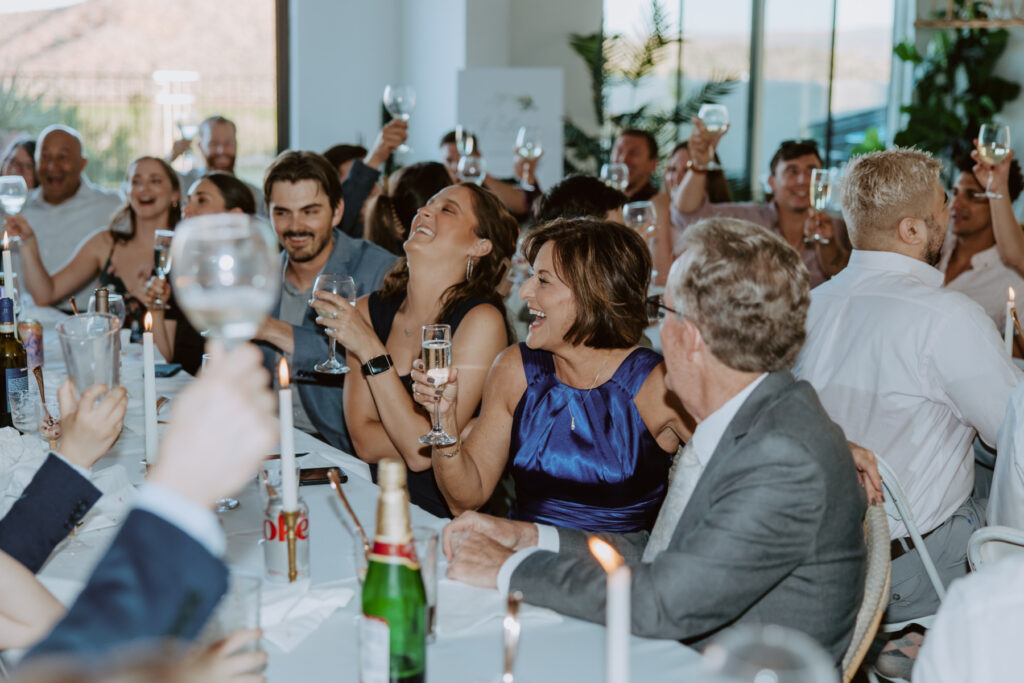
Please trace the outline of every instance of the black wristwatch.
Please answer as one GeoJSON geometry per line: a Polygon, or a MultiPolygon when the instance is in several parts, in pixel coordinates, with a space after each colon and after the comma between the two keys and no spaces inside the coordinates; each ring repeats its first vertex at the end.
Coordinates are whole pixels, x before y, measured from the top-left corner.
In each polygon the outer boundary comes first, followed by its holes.
{"type": "Polygon", "coordinates": [[[390,354],[383,354],[369,359],[366,363],[362,364],[361,369],[364,376],[373,376],[385,372],[393,367],[393,362],[390,354]]]}

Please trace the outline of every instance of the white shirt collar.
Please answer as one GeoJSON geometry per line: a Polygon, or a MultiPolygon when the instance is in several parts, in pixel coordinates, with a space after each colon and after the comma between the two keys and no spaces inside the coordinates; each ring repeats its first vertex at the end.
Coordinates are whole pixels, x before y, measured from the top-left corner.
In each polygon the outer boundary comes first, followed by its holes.
{"type": "Polygon", "coordinates": [[[767,377],[767,373],[763,373],[697,425],[691,440],[694,450],[701,465],[705,467],[716,449],[724,433],[745,401],[757,386],[767,377]]]}
{"type": "Polygon", "coordinates": [[[848,268],[860,270],[879,270],[889,272],[901,272],[916,278],[925,284],[937,288],[942,286],[944,281],[944,274],[937,269],[920,260],[890,251],[871,251],[854,249],[851,253],[848,268]]]}

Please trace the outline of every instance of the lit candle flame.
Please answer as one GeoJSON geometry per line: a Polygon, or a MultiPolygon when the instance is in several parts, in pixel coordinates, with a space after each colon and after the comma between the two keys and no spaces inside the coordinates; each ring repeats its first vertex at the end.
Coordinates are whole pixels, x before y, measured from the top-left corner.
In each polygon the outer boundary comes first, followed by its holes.
{"type": "Polygon", "coordinates": [[[596,537],[592,537],[587,541],[590,551],[602,566],[606,573],[611,574],[623,565],[623,557],[608,543],[596,537]]]}
{"type": "Polygon", "coordinates": [[[278,370],[281,389],[287,388],[289,385],[289,376],[290,376],[288,364],[285,358],[281,358],[278,370]]]}
{"type": "Polygon", "coordinates": [[[8,232],[5,230],[3,233],[3,249],[6,250],[9,248],[9,241],[8,232]]]}
{"type": "Polygon", "coordinates": [[[1008,287],[1008,301],[1012,304],[1015,300],[1015,292],[1013,288],[1012,287],[1008,287]]]}
{"type": "Polygon", "coordinates": [[[152,314],[149,312],[147,312],[144,317],[144,331],[149,332],[152,330],[153,324],[152,314]]]}

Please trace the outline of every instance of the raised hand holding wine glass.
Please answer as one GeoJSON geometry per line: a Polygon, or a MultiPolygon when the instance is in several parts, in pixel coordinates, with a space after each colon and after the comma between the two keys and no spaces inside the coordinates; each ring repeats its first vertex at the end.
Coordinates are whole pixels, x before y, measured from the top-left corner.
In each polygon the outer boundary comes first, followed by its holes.
{"type": "MultiPolygon", "coordinates": [[[[988,123],[981,126],[977,141],[977,149],[980,161],[984,164],[991,167],[997,166],[1006,158],[1010,151],[1010,132],[1008,126],[995,123],[988,123]]],[[[977,195],[993,199],[1000,199],[1004,195],[992,192],[992,175],[990,172],[986,187],[986,191],[977,195]]]]}
{"type": "Polygon", "coordinates": [[[706,131],[714,136],[714,142],[711,148],[711,159],[706,166],[707,170],[721,170],[722,166],[713,159],[717,145],[721,138],[727,131],[729,127],[729,119],[728,110],[724,105],[714,104],[703,104],[698,113],[698,117],[706,131]]]}
{"type": "Polygon", "coordinates": [[[529,179],[530,169],[528,164],[535,163],[543,153],[543,149],[540,128],[532,125],[524,125],[518,129],[515,146],[517,156],[522,159],[524,172],[520,178],[520,187],[528,192],[536,189],[529,179]]]}
{"type": "MultiPolygon", "coordinates": [[[[409,121],[416,102],[416,96],[414,88],[408,85],[390,84],[385,87],[383,95],[383,103],[386,109],[392,117],[405,121],[409,121]]],[[[396,148],[396,152],[405,153],[412,151],[411,147],[404,142],[396,148]]]]}
{"type": "MultiPolygon", "coordinates": [[[[169,230],[157,230],[154,234],[154,269],[156,277],[165,282],[170,272],[172,261],[170,251],[174,232],[169,230]]],[[[164,309],[166,304],[158,295],[154,300],[152,305],[156,308],[164,309]]]]}
{"type": "MultiPolygon", "coordinates": [[[[327,293],[334,294],[343,299],[353,308],[356,303],[356,286],[352,277],[333,273],[320,273],[314,282],[313,295],[309,303],[314,307],[318,314],[318,322],[325,324],[326,319],[336,319],[341,311],[327,299],[320,297],[317,293],[327,293]]],[[[336,357],[336,340],[334,335],[328,334],[330,338],[330,349],[328,359],[314,366],[317,372],[328,374],[346,374],[350,369],[346,363],[338,361],[336,357]]]]}

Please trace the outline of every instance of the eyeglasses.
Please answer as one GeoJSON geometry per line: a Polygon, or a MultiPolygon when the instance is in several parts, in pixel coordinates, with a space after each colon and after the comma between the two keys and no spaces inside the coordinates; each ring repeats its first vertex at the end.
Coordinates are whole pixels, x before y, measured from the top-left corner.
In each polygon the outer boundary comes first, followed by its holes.
{"type": "Polygon", "coordinates": [[[648,320],[653,324],[664,320],[669,312],[681,317],[679,312],[663,304],[659,295],[653,295],[646,298],[645,302],[648,320]]]}

